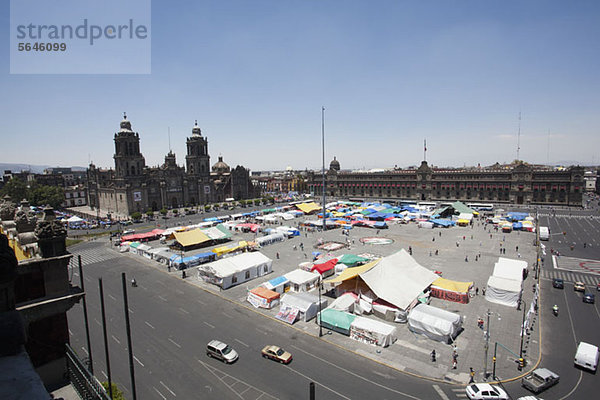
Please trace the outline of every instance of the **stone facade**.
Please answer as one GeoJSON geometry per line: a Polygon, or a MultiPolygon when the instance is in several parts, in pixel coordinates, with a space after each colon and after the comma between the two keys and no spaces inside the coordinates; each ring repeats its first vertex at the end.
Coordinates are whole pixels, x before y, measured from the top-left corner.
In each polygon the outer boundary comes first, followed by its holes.
{"type": "MultiPolygon", "coordinates": [[[[448,202],[458,200],[469,203],[495,203],[581,206],[584,187],[584,169],[578,166],[557,170],[548,167],[517,163],[509,165],[495,165],[488,167],[456,168],[432,168],[424,160],[418,169],[392,169],[379,172],[350,172],[340,170],[339,162],[334,158],[326,175],[326,195],[331,197],[368,199],[448,202]]],[[[308,178],[309,191],[316,196],[322,195],[322,174],[311,172],[308,178]]]]}
{"type": "Polygon", "coordinates": [[[192,134],[187,140],[186,167],[178,166],[175,154],[170,151],[165,157],[164,163],[158,167],[146,167],[144,157],[140,151],[140,138],[138,133],[133,131],[126,115],[121,123],[119,132],[114,134],[115,150],[115,169],[101,170],[90,164],[87,173],[88,204],[93,207],[112,214],[127,216],[134,212],[144,212],[150,209],[155,211],[163,208],[173,208],[221,202],[228,198],[243,199],[258,197],[261,191],[251,183],[248,169],[238,166],[232,170],[221,158],[210,170],[210,156],[208,152],[208,138],[203,136],[197,122],[192,129],[192,134]]]}

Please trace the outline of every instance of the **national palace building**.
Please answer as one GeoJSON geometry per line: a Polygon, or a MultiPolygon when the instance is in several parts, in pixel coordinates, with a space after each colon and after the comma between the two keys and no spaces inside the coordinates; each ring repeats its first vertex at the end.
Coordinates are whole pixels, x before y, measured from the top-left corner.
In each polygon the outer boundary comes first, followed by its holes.
{"type": "MultiPolygon", "coordinates": [[[[561,169],[518,162],[508,165],[497,164],[485,167],[445,168],[430,167],[424,160],[418,168],[401,169],[397,168],[375,172],[351,171],[340,170],[340,162],[334,157],[326,174],[326,195],[331,197],[382,200],[399,200],[445,202],[457,200],[473,203],[478,202],[516,204],[581,206],[584,187],[584,168],[577,166],[561,169]]],[[[322,195],[322,174],[318,172],[310,172],[308,176],[308,187],[310,192],[316,196],[322,195]]]]}
{"type": "Polygon", "coordinates": [[[224,201],[228,198],[247,199],[258,197],[260,189],[252,184],[248,170],[242,166],[231,169],[220,156],[218,161],[210,168],[210,156],[208,150],[208,138],[203,136],[200,128],[196,123],[192,129],[192,134],[186,141],[187,151],[185,168],[177,164],[175,154],[170,151],[165,157],[164,165],[154,167],[145,166],[145,159],[140,150],[140,135],[133,131],[130,122],[125,115],[120,124],[120,130],[114,134],[115,151],[114,156],[114,169],[100,169],[91,163],[87,171],[87,178],[89,205],[103,211],[127,216],[134,212],[144,212],[150,209],[172,208],[205,204],[224,201]]]}

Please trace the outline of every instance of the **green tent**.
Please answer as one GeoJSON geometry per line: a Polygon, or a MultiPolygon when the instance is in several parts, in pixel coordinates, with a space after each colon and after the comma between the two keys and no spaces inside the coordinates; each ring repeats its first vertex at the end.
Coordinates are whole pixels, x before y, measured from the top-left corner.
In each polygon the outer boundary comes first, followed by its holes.
{"type": "Polygon", "coordinates": [[[365,263],[365,262],[369,261],[369,259],[355,255],[349,254],[343,254],[338,260],[338,264],[341,263],[347,265],[348,267],[352,267],[365,263]]]}
{"type": "Polygon", "coordinates": [[[322,320],[318,314],[317,319],[317,323],[320,323],[324,328],[329,329],[348,336],[350,335],[350,327],[356,316],[345,312],[333,309],[326,309],[321,312],[322,320]]]}

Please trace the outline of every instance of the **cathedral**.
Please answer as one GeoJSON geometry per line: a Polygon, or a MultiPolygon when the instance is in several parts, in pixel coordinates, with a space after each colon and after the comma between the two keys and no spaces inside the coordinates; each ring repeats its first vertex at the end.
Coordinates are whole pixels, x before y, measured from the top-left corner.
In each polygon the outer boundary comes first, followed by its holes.
{"type": "Polygon", "coordinates": [[[254,187],[251,182],[249,170],[241,166],[231,169],[219,155],[218,162],[210,168],[210,156],[208,152],[208,139],[202,135],[201,130],[196,121],[191,136],[187,138],[186,168],[177,165],[175,154],[170,151],[165,157],[164,164],[158,167],[149,167],[145,165],[145,159],[140,150],[140,137],[138,132],[134,132],[126,114],[120,124],[120,130],[114,134],[115,151],[114,156],[114,169],[100,169],[90,163],[87,174],[89,205],[104,212],[120,215],[129,215],[134,212],[156,211],[165,208],[190,207],[224,201],[230,198],[237,200],[260,197],[259,189],[254,187]]]}

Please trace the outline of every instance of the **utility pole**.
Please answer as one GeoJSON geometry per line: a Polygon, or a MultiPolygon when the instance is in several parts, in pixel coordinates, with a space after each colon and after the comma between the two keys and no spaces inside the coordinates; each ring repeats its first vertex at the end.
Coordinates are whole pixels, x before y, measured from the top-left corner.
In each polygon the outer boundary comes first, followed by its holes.
{"type": "Polygon", "coordinates": [[[491,312],[488,308],[487,315],[487,330],[485,331],[486,339],[484,348],[485,352],[484,357],[484,379],[487,379],[487,367],[488,351],[489,347],[490,329],[490,316],[491,312]]]}

